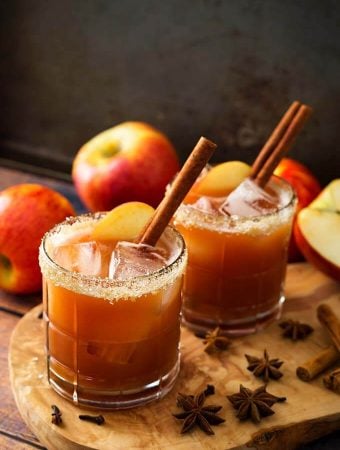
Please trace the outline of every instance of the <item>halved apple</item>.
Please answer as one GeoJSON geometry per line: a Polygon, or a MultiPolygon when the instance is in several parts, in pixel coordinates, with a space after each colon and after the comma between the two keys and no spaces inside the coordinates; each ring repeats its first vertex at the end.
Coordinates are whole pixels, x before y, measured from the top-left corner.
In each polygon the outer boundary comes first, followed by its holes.
{"type": "Polygon", "coordinates": [[[335,179],[326,186],[314,200],[314,201],[310,203],[309,207],[315,209],[323,210],[327,210],[335,212],[339,214],[340,212],[340,179],[335,179]]]}
{"type": "Polygon", "coordinates": [[[245,163],[240,161],[227,161],[229,162],[222,163],[215,166],[209,171],[205,177],[200,180],[195,188],[195,193],[201,196],[222,197],[226,196],[240,184],[244,179],[250,175],[251,167],[245,163]]]}
{"type": "Polygon", "coordinates": [[[110,211],[107,215],[97,222],[92,233],[92,238],[101,241],[134,241],[140,234],[149,222],[155,211],[153,207],[141,202],[129,202],[120,205],[110,211]]]}
{"type": "Polygon", "coordinates": [[[330,276],[335,279],[340,280],[340,179],[336,179],[329,184],[310,205],[299,212],[294,228],[294,235],[301,251],[308,261],[330,276]]]}

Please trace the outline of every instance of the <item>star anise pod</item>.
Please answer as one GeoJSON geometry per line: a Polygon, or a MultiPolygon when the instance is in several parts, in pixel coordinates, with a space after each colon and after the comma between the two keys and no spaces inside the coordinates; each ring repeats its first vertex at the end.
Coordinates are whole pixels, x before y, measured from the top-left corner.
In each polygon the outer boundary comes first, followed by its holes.
{"type": "Polygon", "coordinates": [[[290,319],[283,321],[278,325],[284,330],[282,334],[285,337],[290,338],[294,341],[303,339],[305,338],[315,330],[310,326],[310,325],[302,323],[301,322],[290,319]]]}
{"type": "Polygon", "coordinates": [[[286,401],[286,397],[278,397],[267,392],[266,391],[266,385],[262,386],[253,391],[241,385],[239,392],[227,397],[233,407],[237,412],[236,416],[241,420],[245,420],[250,418],[253,422],[258,423],[260,422],[262,417],[266,417],[275,413],[271,408],[274,403],[286,401]]]}
{"type": "MultiPolygon", "coordinates": [[[[207,397],[211,395],[215,394],[215,389],[214,385],[208,384],[205,390],[203,391],[205,395],[205,397],[207,397]]],[[[183,397],[177,397],[177,406],[181,407],[181,398],[183,397]]],[[[189,399],[194,399],[194,395],[187,395],[186,397],[191,398],[189,399]]],[[[180,395],[183,396],[183,394],[180,395]]]]}
{"type": "Polygon", "coordinates": [[[203,343],[205,345],[204,350],[204,351],[208,353],[212,353],[215,351],[221,351],[226,350],[229,346],[231,342],[227,337],[220,334],[220,328],[218,327],[213,330],[206,333],[203,343]]]}
{"type": "Polygon", "coordinates": [[[283,361],[281,361],[277,358],[273,359],[270,359],[267,351],[265,348],[264,353],[264,357],[260,358],[246,354],[245,356],[249,364],[247,368],[250,371],[257,377],[261,377],[265,382],[268,382],[270,378],[277,380],[283,376],[282,372],[279,369],[283,363],[283,361]]]}
{"type": "Polygon", "coordinates": [[[182,434],[187,432],[193,428],[196,425],[203,430],[206,434],[211,435],[215,434],[210,425],[217,425],[226,421],[217,415],[218,412],[223,406],[209,405],[203,406],[206,398],[205,390],[198,395],[196,396],[190,395],[186,395],[179,393],[177,397],[177,405],[183,409],[184,411],[180,413],[172,414],[176,418],[184,421],[181,431],[182,434]]]}

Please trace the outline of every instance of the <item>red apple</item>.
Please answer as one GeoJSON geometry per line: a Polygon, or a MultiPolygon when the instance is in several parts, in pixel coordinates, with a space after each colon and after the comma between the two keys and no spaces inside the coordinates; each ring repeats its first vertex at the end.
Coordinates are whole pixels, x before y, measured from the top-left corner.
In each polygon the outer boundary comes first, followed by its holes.
{"type": "MultiPolygon", "coordinates": [[[[284,158],[276,168],[274,174],[280,176],[292,185],[296,193],[298,201],[296,215],[303,208],[309,205],[314,198],[320,193],[321,189],[319,182],[309,169],[304,165],[297,161],[289,158],[284,158]]],[[[290,243],[288,257],[289,262],[294,262],[302,260],[303,257],[297,245],[295,235],[293,231],[290,243]]]]}
{"type": "Polygon", "coordinates": [[[147,124],[140,122],[125,122],[95,136],[80,149],[74,160],[72,173],[75,186],[80,198],[90,211],[107,211],[120,204],[130,201],[140,201],[156,207],[163,197],[167,185],[179,170],[179,162],[173,146],[164,134],[147,124]]]}
{"type": "Polygon", "coordinates": [[[62,221],[68,216],[75,214],[74,209],[66,198],[49,188],[36,184],[20,184],[8,188],[0,192],[0,288],[10,292],[20,294],[38,292],[41,288],[41,275],[38,262],[38,251],[43,235],[57,223],[62,221]]]}
{"type": "Polygon", "coordinates": [[[297,242],[306,259],[322,271],[335,279],[340,280],[340,179],[336,179],[330,183],[308,207],[301,210],[298,214],[294,229],[297,242]]]}

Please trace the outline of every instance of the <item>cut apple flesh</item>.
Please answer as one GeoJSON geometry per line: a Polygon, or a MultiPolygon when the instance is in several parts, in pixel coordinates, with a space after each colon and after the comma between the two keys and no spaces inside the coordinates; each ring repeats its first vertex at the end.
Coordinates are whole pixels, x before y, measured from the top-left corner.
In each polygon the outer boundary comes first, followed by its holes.
{"type": "MultiPolygon", "coordinates": [[[[304,238],[312,249],[314,249],[321,257],[330,262],[340,269],[340,213],[310,208],[305,208],[298,214],[298,226],[304,238]]],[[[308,254],[305,255],[308,260],[308,254]]],[[[305,253],[303,248],[300,249],[305,253]]]]}
{"type": "Polygon", "coordinates": [[[93,230],[92,235],[92,239],[99,241],[134,241],[142,232],[149,222],[155,211],[153,207],[141,202],[128,202],[118,206],[105,215],[102,219],[98,221],[93,230]]]}
{"type": "Polygon", "coordinates": [[[238,161],[229,161],[213,167],[206,176],[199,181],[194,192],[201,196],[220,197],[225,197],[232,191],[246,178],[250,175],[251,167],[245,163],[238,161]]]}
{"type": "Polygon", "coordinates": [[[340,215],[340,179],[335,179],[324,188],[323,190],[309,206],[310,208],[326,210],[335,211],[340,215]]]}

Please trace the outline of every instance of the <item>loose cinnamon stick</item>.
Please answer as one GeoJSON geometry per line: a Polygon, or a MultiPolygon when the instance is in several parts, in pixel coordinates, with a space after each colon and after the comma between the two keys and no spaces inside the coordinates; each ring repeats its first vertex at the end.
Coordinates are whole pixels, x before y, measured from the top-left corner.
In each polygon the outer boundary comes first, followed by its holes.
{"type": "Polygon", "coordinates": [[[331,307],[326,304],[320,304],[317,309],[317,316],[322,325],[324,325],[329,332],[334,345],[332,345],[307,361],[301,366],[297,368],[296,373],[298,377],[304,381],[309,381],[314,378],[332,365],[338,360],[340,359],[340,321],[331,308],[331,307]]]}
{"type": "Polygon", "coordinates": [[[138,241],[139,243],[154,246],[163,232],[175,212],[212,155],[217,146],[212,142],[205,138],[201,137],[177,176],[172,185],[171,189],[158,206],[153,217],[138,241]]]}
{"type": "MultiPolygon", "coordinates": [[[[257,169],[258,173],[255,180],[258,185],[263,188],[269,180],[273,172],[283,157],[291,147],[311,113],[312,109],[306,105],[300,105],[288,126],[287,127],[275,147],[267,158],[260,170],[257,169]]],[[[286,121],[284,121],[284,125],[286,126],[286,121]]]]}
{"type": "Polygon", "coordinates": [[[306,381],[310,381],[318,375],[333,365],[336,361],[340,359],[340,354],[335,346],[331,345],[314,356],[305,362],[300,366],[296,370],[296,374],[301,380],[306,381]]]}
{"type": "Polygon", "coordinates": [[[338,367],[331,372],[323,378],[324,385],[329,389],[334,391],[335,392],[340,394],[340,367],[338,367]]]}
{"type": "Polygon", "coordinates": [[[293,118],[296,114],[301,104],[299,101],[294,101],[284,115],[270,136],[261,150],[253,164],[251,173],[250,178],[255,179],[258,175],[260,171],[271,154],[282,138],[293,118]]]}
{"type": "Polygon", "coordinates": [[[331,307],[326,304],[320,304],[317,309],[317,315],[320,322],[326,327],[335,346],[340,353],[340,321],[331,308],[331,307]]]}

